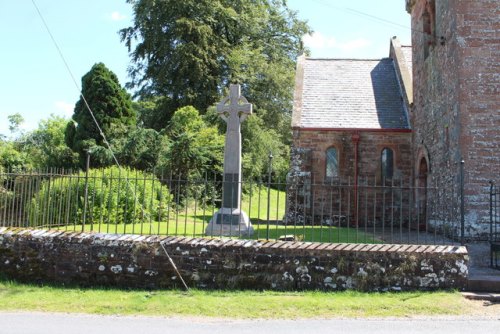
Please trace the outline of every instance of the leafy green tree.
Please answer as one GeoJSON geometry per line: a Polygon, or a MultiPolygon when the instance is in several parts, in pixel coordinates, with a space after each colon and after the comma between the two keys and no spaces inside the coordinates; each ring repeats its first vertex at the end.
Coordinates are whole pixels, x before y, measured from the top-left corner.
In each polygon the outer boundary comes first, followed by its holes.
{"type": "MultiPolygon", "coordinates": [[[[89,72],[82,77],[82,93],[93,113],[103,133],[110,144],[122,140],[130,130],[135,128],[136,122],[136,117],[132,107],[131,97],[120,85],[117,76],[102,63],[96,63],[89,72]]],[[[100,166],[109,165],[112,161],[109,156],[111,152],[104,152],[108,149],[103,137],[92,117],[83,98],[81,96],[76,104],[72,118],[74,122],[69,123],[65,132],[65,139],[67,144],[71,149],[79,154],[80,165],[84,166],[86,159],[87,150],[91,149],[96,154],[92,154],[92,166],[100,166]]]]}
{"type": "Polygon", "coordinates": [[[121,37],[131,53],[133,65],[129,70],[132,80],[128,85],[137,89],[140,96],[164,96],[162,115],[172,115],[173,111],[183,106],[192,105],[203,113],[220,98],[222,92],[229,82],[244,83],[243,92],[254,105],[257,112],[267,116],[265,120],[279,125],[283,124],[282,114],[290,113],[291,107],[295,61],[302,51],[301,36],[310,31],[305,22],[298,19],[295,12],[291,11],[283,0],[186,0],[182,1],[168,0],[128,0],[134,11],[134,25],[120,31],[121,37]]]}
{"type": "Polygon", "coordinates": [[[7,116],[9,123],[9,129],[11,133],[10,137],[2,135],[0,138],[0,167],[7,171],[18,171],[24,169],[33,168],[31,156],[24,150],[24,141],[25,143],[24,133],[21,129],[21,126],[25,119],[18,113],[7,116]]]}
{"type": "Polygon", "coordinates": [[[155,128],[155,115],[157,111],[157,102],[158,98],[151,98],[149,99],[144,99],[137,101],[132,101],[132,107],[137,117],[137,128],[155,128]]]}
{"type": "Polygon", "coordinates": [[[224,144],[224,137],[220,135],[216,127],[207,125],[194,107],[189,106],[177,110],[174,115],[167,130],[167,135],[163,140],[162,147],[164,148],[160,155],[159,162],[159,167],[165,168],[174,178],[191,179],[203,177],[205,173],[214,173],[222,171],[223,150],[224,144]]]}
{"type": "Polygon", "coordinates": [[[19,171],[23,169],[28,169],[33,167],[32,160],[30,156],[24,151],[20,149],[19,145],[12,141],[0,140],[0,169],[3,169],[5,171],[19,171]]]}
{"type": "Polygon", "coordinates": [[[77,167],[78,159],[78,155],[69,148],[65,142],[65,130],[69,120],[59,116],[51,115],[48,119],[40,121],[36,130],[26,134],[25,139],[24,149],[31,157],[35,168],[64,168],[68,169],[77,167]]]}
{"type": "Polygon", "coordinates": [[[133,108],[137,115],[137,127],[154,129],[158,131],[163,130],[170,120],[175,110],[171,106],[172,104],[170,98],[163,96],[152,96],[143,98],[133,102],[133,108]]]}
{"type": "Polygon", "coordinates": [[[9,123],[9,129],[13,135],[17,132],[21,132],[20,127],[24,122],[24,118],[18,113],[17,113],[7,116],[9,123]]]}
{"type": "Polygon", "coordinates": [[[274,182],[283,181],[288,170],[289,152],[288,147],[284,145],[276,131],[272,129],[265,129],[263,120],[258,117],[251,116],[246,120],[242,127],[242,137],[243,141],[242,150],[242,167],[244,176],[246,180],[266,180],[271,162],[272,177],[274,182]],[[272,160],[268,159],[272,154],[272,160]]]}

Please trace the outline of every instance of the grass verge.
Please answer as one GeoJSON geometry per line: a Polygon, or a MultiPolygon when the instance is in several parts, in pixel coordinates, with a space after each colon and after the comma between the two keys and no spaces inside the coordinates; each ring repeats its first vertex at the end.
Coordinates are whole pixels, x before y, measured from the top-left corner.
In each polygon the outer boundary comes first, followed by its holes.
{"type": "Polygon", "coordinates": [[[411,292],[389,293],[334,292],[299,292],[209,291],[193,290],[188,293],[168,290],[150,291],[132,290],[68,288],[52,286],[37,286],[5,281],[0,281],[0,311],[11,311],[76,312],[74,313],[168,316],[184,316],[228,318],[277,318],[295,319],[300,318],[367,317],[401,317],[451,315],[466,315],[472,312],[471,308],[458,292],[411,292]]]}

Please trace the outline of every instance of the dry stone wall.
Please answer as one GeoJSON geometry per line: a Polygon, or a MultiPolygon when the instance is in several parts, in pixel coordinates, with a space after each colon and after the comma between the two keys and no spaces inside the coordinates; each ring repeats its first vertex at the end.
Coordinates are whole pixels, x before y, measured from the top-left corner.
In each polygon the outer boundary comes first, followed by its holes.
{"type": "Polygon", "coordinates": [[[245,240],[165,237],[129,235],[122,235],[0,228],[0,275],[21,281],[42,283],[49,282],[86,286],[110,286],[153,289],[182,287],[180,280],[170,263],[160,243],[162,243],[190,287],[204,289],[241,289],[286,290],[306,289],[335,290],[353,289],[371,291],[430,289],[464,289],[468,272],[468,256],[465,247],[447,246],[334,244],[302,242],[284,242],[245,240]]]}

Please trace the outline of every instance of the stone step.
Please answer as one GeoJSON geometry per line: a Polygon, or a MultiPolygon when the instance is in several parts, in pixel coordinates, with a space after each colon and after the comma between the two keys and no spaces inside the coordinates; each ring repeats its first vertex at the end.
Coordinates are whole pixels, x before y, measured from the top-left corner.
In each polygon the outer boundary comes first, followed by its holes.
{"type": "Polygon", "coordinates": [[[489,292],[493,293],[496,292],[500,292],[500,274],[498,275],[473,275],[468,278],[467,291],[482,292],[489,292]]]}

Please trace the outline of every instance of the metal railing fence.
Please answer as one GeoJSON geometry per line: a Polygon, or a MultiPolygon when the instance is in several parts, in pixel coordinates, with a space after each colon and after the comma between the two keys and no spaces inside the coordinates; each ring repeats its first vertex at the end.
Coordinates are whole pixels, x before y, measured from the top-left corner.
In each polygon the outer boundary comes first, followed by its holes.
{"type": "MultiPolygon", "coordinates": [[[[87,172],[76,172],[69,170],[56,170],[17,172],[0,172],[0,226],[110,233],[196,237],[204,236],[207,225],[221,204],[222,181],[220,175],[209,176],[196,180],[187,180],[161,172],[146,173],[125,169],[114,168],[105,170],[91,170],[87,172]]],[[[355,183],[350,179],[327,183],[306,183],[274,182],[269,178],[264,182],[246,182],[242,184],[243,194],[240,206],[249,216],[254,228],[253,239],[326,242],[431,244],[454,244],[461,240],[460,203],[457,199],[458,189],[439,186],[414,187],[410,182],[397,181],[383,182],[375,179],[361,178],[355,183]]],[[[207,237],[224,237],[213,230],[207,237]]]]}

